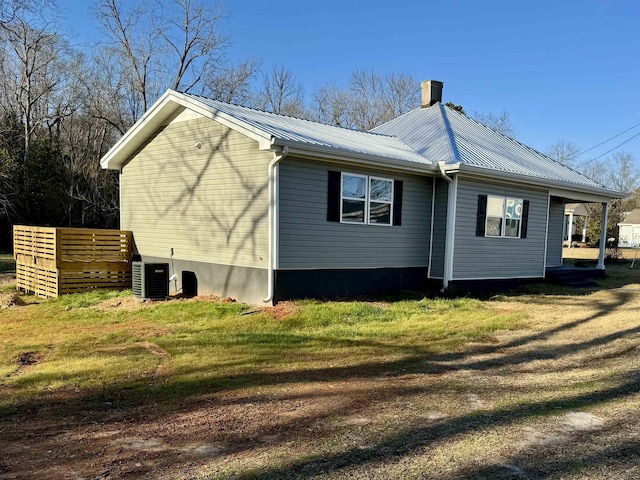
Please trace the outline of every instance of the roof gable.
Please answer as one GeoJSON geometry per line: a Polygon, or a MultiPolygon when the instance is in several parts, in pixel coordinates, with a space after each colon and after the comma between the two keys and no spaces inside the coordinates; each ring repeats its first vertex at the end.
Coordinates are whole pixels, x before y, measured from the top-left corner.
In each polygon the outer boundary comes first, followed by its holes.
{"type": "Polygon", "coordinates": [[[345,157],[359,157],[373,161],[377,160],[411,168],[425,170],[435,170],[435,164],[396,137],[377,133],[356,131],[296,118],[279,115],[213,100],[205,97],[168,90],[105,155],[101,160],[102,168],[119,169],[138,148],[161,126],[167,123],[184,109],[188,109],[219,122],[259,142],[260,149],[267,150],[282,147],[295,147],[298,151],[327,156],[339,154],[345,157]]]}

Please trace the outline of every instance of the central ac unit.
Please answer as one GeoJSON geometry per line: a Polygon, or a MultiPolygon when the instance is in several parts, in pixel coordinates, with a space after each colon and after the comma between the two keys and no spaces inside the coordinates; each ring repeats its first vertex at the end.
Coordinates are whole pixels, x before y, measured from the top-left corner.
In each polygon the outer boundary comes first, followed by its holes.
{"type": "Polygon", "coordinates": [[[169,263],[148,263],[136,261],[132,263],[132,292],[135,296],[140,298],[163,299],[169,295],[169,263]]]}

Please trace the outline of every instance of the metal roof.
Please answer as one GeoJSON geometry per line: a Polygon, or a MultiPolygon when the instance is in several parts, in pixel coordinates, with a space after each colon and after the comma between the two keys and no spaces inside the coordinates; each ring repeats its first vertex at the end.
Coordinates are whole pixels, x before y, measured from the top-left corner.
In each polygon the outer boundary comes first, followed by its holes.
{"type": "Polygon", "coordinates": [[[416,109],[372,130],[373,132],[396,136],[420,153],[437,162],[467,165],[491,171],[500,172],[601,189],[606,188],[598,183],[541,153],[515,140],[493,130],[459,112],[439,103],[430,107],[416,109]]]}
{"type": "Polygon", "coordinates": [[[322,148],[375,157],[393,159],[433,167],[434,163],[411,148],[397,137],[378,133],[358,131],[319,123],[307,120],[270,113],[246,107],[230,104],[191,94],[182,94],[199,102],[217,112],[221,112],[274,138],[274,143],[284,145],[293,144],[315,148],[322,148]]]}
{"type": "MultiPolygon", "coordinates": [[[[438,163],[444,163],[445,169],[451,172],[460,171],[475,175],[487,176],[564,189],[591,195],[619,198],[623,194],[608,190],[599,184],[542,154],[473,120],[454,110],[437,103],[429,108],[416,109],[368,132],[357,131],[262,111],[217,101],[205,97],[168,90],[116,143],[101,159],[102,168],[119,169],[156,130],[185,108],[218,121],[258,141],[261,149],[270,149],[275,146],[287,147],[290,152],[338,160],[351,160],[378,166],[408,169],[423,172],[438,172],[438,163]]],[[[573,200],[588,201],[582,196],[573,200]]],[[[563,197],[569,193],[558,192],[563,197]]]]}

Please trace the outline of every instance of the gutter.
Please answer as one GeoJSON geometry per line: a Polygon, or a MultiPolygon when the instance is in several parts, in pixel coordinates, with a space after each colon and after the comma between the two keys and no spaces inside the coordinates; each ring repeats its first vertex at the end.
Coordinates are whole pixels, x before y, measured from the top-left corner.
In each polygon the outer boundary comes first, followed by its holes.
{"type": "MultiPolygon", "coordinates": [[[[579,194],[596,196],[605,199],[624,198],[627,194],[624,192],[620,192],[602,187],[591,186],[536,177],[496,170],[465,164],[449,165],[446,169],[448,173],[463,173],[467,175],[479,177],[485,179],[490,179],[508,181],[541,189],[559,189],[579,194]]],[[[595,200],[591,203],[598,203],[603,200],[595,200]]],[[[581,202],[577,198],[576,201],[581,202]]]]}
{"type": "Polygon", "coordinates": [[[441,177],[447,181],[449,185],[448,192],[447,214],[445,240],[445,249],[443,275],[443,287],[441,291],[443,292],[449,287],[449,283],[452,279],[453,275],[453,261],[454,249],[455,227],[455,221],[457,201],[457,195],[458,177],[457,175],[452,178],[448,176],[445,170],[445,162],[438,162],[440,170],[441,177]]]}
{"type": "Polygon", "coordinates": [[[316,158],[328,161],[348,162],[392,170],[422,174],[435,174],[438,170],[433,162],[424,157],[424,162],[397,159],[376,155],[351,151],[346,151],[334,148],[317,145],[311,146],[295,142],[277,140],[276,143],[289,149],[289,154],[305,158],[316,158]]]}
{"type": "Polygon", "coordinates": [[[269,303],[273,301],[275,286],[275,269],[277,265],[278,243],[278,202],[279,176],[277,169],[279,162],[287,156],[289,152],[288,146],[284,146],[279,154],[274,152],[274,157],[270,162],[268,167],[269,175],[269,199],[268,222],[268,289],[267,296],[262,302],[269,303]]]}

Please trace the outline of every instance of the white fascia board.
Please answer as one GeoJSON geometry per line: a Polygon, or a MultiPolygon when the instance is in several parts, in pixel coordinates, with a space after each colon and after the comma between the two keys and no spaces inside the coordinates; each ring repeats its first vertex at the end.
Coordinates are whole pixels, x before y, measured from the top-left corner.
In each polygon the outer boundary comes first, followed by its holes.
{"type": "Polygon", "coordinates": [[[149,136],[158,128],[162,125],[163,121],[173,113],[180,106],[170,101],[171,91],[166,91],[152,106],[111,148],[100,160],[100,164],[103,169],[120,170],[121,166],[126,160],[139,146],[149,136]]]}
{"type": "Polygon", "coordinates": [[[145,113],[114,145],[103,157],[100,161],[102,169],[120,170],[125,161],[159,128],[180,108],[187,108],[196,112],[203,116],[218,122],[258,142],[260,150],[270,150],[273,143],[271,135],[261,131],[237,119],[218,111],[180,93],[172,90],[167,90],[145,113]]]}
{"type": "Polygon", "coordinates": [[[624,198],[626,193],[607,189],[557,181],[496,170],[490,170],[479,167],[459,163],[452,165],[445,165],[445,169],[446,173],[459,173],[478,178],[503,180],[530,186],[549,189],[551,195],[562,197],[577,201],[596,203],[607,202],[617,198],[624,198]]]}
{"type": "MultiPolygon", "coordinates": [[[[567,189],[568,188],[550,188],[549,193],[554,196],[558,197],[567,198],[573,200],[577,200],[581,202],[596,203],[607,203],[617,198],[622,198],[622,192],[611,192],[610,195],[580,191],[567,189]],[[614,195],[616,193],[619,195],[614,195]]],[[[608,191],[603,189],[606,193],[608,191]]]]}
{"type": "Polygon", "coordinates": [[[304,145],[288,142],[280,142],[275,139],[274,144],[289,148],[289,155],[328,161],[334,161],[375,167],[413,173],[427,174],[431,175],[439,171],[438,167],[434,165],[416,163],[395,159],[340,150],[330,147],[326,147],[315,145],[304,145]]]}
{"type": "Polygon", "coordinates": [[[175,97],[183,106],[196,112],[246,136],[258,142],[260,150],[270,150],[274,140],[271,135],[230,115],[219,111],[190,97],[177,92],[172,91],[175,97]]]}

